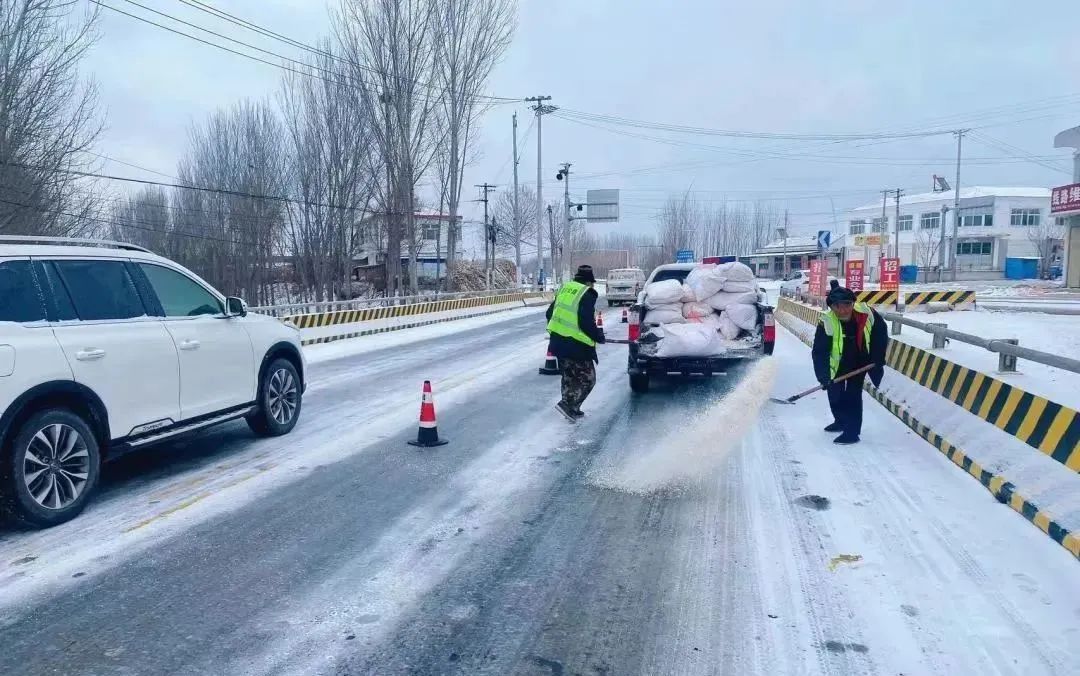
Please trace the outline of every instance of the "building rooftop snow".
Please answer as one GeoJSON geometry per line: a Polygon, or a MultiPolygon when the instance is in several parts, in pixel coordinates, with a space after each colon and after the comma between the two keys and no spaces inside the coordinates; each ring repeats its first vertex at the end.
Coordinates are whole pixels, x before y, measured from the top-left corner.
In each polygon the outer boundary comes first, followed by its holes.
{"type": "MultiPolygon", "coordinates": [[[[960,199],[995,197],[1026,197],[1051,199],[1051,189],[1040,187],[997,187],[973,186],[959,189],[960,199]]],[[[900,205],[944,201],[951,202],[954,198],[954,191],[946,191],[944,192],[931,192],[901,196],[900,205]]],[[[856,207],[853,211],[875,210],[880,211],[882,202],[877,202],[873,204],[856,207]]],[[[891,208],[895,203],[893,199],[889,198],[888,203],[891,208]]]]}

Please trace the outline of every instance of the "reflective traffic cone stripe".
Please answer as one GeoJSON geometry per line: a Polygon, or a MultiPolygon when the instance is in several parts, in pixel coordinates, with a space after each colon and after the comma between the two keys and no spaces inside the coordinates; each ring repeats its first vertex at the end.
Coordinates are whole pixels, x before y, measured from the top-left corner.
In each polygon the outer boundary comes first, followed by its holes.
{"type": "Polygon", "coordinates": [[[628,323],[628,310],[625,308],[622,309],[621,319],[621,323],[628,323]]]}
{"type": "Polygon", "coordinates": [[[439,438],[431,384],[430,381],[425,380],[422,389],[422,397],[417,440],[408,442],[412,446],[427,447],[439,446],[446,444],[448,440],[439,438]]]}
{"type": "Polygon", "coordinates": [[[548,349],[546,356],[545,362],[543,366],[539,368],[538,372],[542,375],[556,375],[561,374],[557,360],[548,349]]]}
{"type": "Polygon", "coordinates": [[[602,328],[603,326],[603,317],[602,312],[597,311],[596,320],[595,325],[596,323],[597,328],[602,328]]]}

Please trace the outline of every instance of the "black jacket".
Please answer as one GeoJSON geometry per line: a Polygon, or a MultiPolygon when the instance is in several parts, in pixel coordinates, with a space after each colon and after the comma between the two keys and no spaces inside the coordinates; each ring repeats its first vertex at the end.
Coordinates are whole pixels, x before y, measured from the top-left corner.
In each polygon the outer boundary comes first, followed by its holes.
{"type": "MultiPolygon", "coordinates": [[[[875,368],[869,371],[869,375],[875,386],[879,386],[883,376],[886,351],[888,340],[883,319],[877,311],[870,307],[874,319],[868,353],[857,351],[854,333],[856,328],[854,320],[840,323],[845,333],[844,347],[837,377],[871,363],[876,364],[875,368]]],[[[822,383],[830,380],[829,362],[831,351],[831,340],[825,332],[824,324],[819,322],[815,335],[812,350],[813,364],[817,380],[822,383]]]]}
{"type": "MultiPolygon", "coordinates": [[[[548,349],[555,357],[581,361],[599,362],[595,348],[584,344],[579,341],[555,334],[551,334],[548,349]]],[[[584,294],[579,305],[578,316],[578,325],[581,331],[598,343],[605,342],[603,330],[598,328],[595,323],[595,308],[598,297],[598,293],[590,287],[584,294]]],[[[546,318],[550,322],[555,304],[553,300],[546,313],[546,318]]]]}

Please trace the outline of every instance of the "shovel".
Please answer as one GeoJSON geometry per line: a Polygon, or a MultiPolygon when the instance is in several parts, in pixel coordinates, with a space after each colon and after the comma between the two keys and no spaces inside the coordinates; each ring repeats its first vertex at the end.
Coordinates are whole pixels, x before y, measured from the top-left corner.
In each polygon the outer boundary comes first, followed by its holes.
{"type": "MultiPolygon", "coordinates": [[[[770,397],[770,401],[782,404],[793,404],[798,400],[817,391],[825,389],[825,386],[819,385],[800,393],[796,394],[785,399],[770,397]]],[[[877,365],[870,364],[847,373],[832,380],[829,384],[840,382],[873,369],[877,365]]]]}

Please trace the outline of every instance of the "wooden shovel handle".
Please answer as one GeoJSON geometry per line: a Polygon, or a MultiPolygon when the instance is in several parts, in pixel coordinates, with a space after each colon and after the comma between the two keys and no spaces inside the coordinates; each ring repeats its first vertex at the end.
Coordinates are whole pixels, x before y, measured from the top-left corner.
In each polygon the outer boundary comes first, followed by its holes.
{"type": "MultiPolygon", "coordinates": [[[[872,363],[856,369],[836,378],[831,380],[829,384],[840,382],[870,370],[877,365],[872,363]]],[[[794,396],[788,399],[788,401],[794,401],[820,390],[824,390],[826,386],[820,384],[794,396]]]]}

